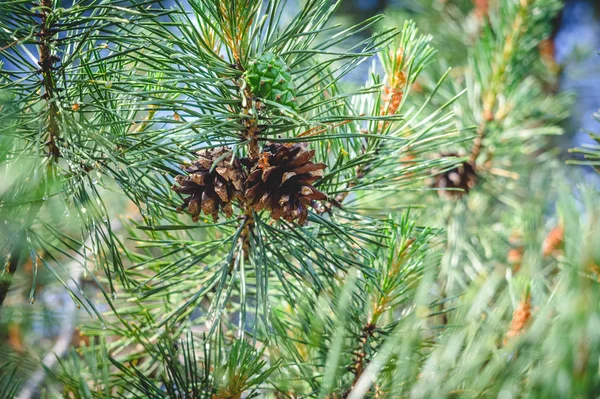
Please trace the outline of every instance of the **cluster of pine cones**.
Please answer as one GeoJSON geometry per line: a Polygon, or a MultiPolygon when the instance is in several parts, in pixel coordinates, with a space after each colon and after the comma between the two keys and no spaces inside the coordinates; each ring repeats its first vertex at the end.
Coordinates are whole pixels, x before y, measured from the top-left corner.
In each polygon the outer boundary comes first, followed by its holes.
{"type": "MultiPolygon", "coordinates": [[[[177,176],[172,190],[186,197],[178,210],[186,210],[196,222],[202,213],[211,217],[216,221],[220,212],[231,218],[233,214],[233,202],[238,201],[243,208],[257,211],[268,210],[275,221],[282,218],[288,221],[296,221],[301,225],[306,222],[309,207],[317,206],[315,201],[324,200],[328,197],[314,187],[313,183],[323,176],[325,164],[312,162],[315,150],[308,150],[304,144],[292,143],[285,144],[271,143],[263,148],[262,152],[254,159],[234,159],[231,149],[225,147],[203,150],[192,164],[184,168],[186,174],[177,176]]],[[[298,110],[295,87],[291,72],[284,59],[272,53],[266,52],[251,61],[243,77],[254,95],[267,103],[278,104],[293,110],[298,110]]]]}
{"type": "Polygon", "coordinates": [[[328,199],[326,195],[315,188],[312,184],[322,176],[325,164],[312,162],[315,150],[308,150],[304,144],[288,144],[272,143],[264,147],[258,159],[244,159],[240,160],[233,158],[231,149],[225,147],[203,150],[192,164],[184,168],[186,175],[179,175],[175,178],[176,184],[172,188],[175,192],[187,196],[178,210],[186,210],[192,217],[192,221],[197,221],[201,213],[210,216],[216,221],[221,210],[228,218],[233,215],[232,202],[238,201],[249,206],[256,211],[265,210],[270,211],[271,217],[276,220],[282,218],[288,221],[296,221],[301,225],[306,222],[309,207],[315,206],[315,201],[328,199]]]}

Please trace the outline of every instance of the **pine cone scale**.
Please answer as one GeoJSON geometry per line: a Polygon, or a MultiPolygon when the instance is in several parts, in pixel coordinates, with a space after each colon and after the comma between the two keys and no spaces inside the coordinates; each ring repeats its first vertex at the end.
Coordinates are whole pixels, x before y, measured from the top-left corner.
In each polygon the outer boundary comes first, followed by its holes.
{"type": "Polygon", "coordinates": [[[282,218],[289,221],[297,220],[299,224],[304,224],[308,215],[308,207],[313,205],[313,201],[324,200],[328,197],[311,185],[321,176],[326,165],[322,163],[316,163],[310,162],[314,155],[314,150],[306,150],[304,144],[290,144],[286,145],[274,143],[265,147],[256,165],[252,168],[246,181],[246,198],[256,211],[264,209],[271,211],[271,217],[275,220],[282,218]]]}
{"type": "Polygon", "coordinates": [[[304,196],[313,200],[326,200],[327,196],[309,184],[305,184],[302,188],[302,192],[304,196]]]}
{"type": "Polygon", "coordinates": [[[297,167],[299,168],[294,169],[297,174],[302,174],[312,172],[317,170],[322,172],[322,171],[326,166],[325,164],[321,163],[317,163],[313,164],[308,164],[297,167]]]}
{"type": "Polygon", "coordinates": [[[198,220],[201,212],[212,217],[213,221],[217,221],[220,208],[228,218],[234,213],[231,202],[241,197],[244,178],[244,172],[238,160],[232,158],[231,150],[226,147],[203,150],[198,157],[190,166],[183,169],[188,174],[175,176],[175,181],[178,185],[171,187],[174,191],[182,195],[190,195],[177,210],[182,210],[186,207],[194,222],[198,220]]]}

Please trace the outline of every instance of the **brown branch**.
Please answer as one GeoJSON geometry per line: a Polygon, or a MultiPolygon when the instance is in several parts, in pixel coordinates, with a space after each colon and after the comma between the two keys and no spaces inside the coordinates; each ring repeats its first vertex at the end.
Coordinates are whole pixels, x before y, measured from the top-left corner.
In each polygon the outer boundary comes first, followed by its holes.
{"type": "Polygon", "coordinates": [[[350,394],[356,385],[363,373],[365,369],[366,364],[367,350],[371,339],[376,329],[376,325],[370,322],[364,326],[361,332],[360,341],[360,346],[358,350],[354,353],[355,359],[353,368],[354,374],[354,378],[351,387],[343,394],[343,398],[347,398],[350,394]]]}
{"type": "MultiPolygon", "coordinates": [[[[248,142],[248,158],[252,160],[258,160],[260,153],[260,148],[258,142],[259,134],[261,129],[258,125],[258,117],[255,108],[261,109],[261,103],[254,100],[254,95],[246,82],[233,79],[233,83],[240,89],[244,118],[243,122],[244,128],[241,134],[242,139],[248,142]]],[[[253,207],[248,200],[244,200],[241,204],[244,211],[244,215],[242,231],[238,239],[242,246],[242,251],[246,260],[248,258],[252,233],[255,224],[253,207]]],[[[236,46],[232,39],[227,44],[233,52],[236,67],[242,74],[245,71],[242,65],[239,52],[235,51],[236,46]]],[[[229,266],[229,274],[234,273],[234,269],[237,259],[237,254],[231,258],[229,266]]]]}
{"type": "Polygon", "coordinates": [[[48,18],[52,10],[52,4],[53,0],[41,0],[41,4],[42,8],[40,16],[40,31],[37,35],[39,38],[39,59],[38,63],[43,80],[44,94],[41,96],[46,99],[48,107],[47,129],[49,138],[47,142],[49,153],[56,160],[60,155],[60,151],[57,145],[57,140],[59,136],[58,116],[59,112],[58,106],[54,100],[56,99],[54,77],[53,71],[54,65],[59,59],[51,53],[50,41],[56,32],[54,31],[52,26],[48,26],[48,18]]]}
{"type": "MultiPolygon", "coordinates": [[[[44,90],[43,96],[48,106],[48,116],[46,122],[46,127],[49,139],[46,144],[48,148],[48,154],[55,162],[60,155],[57,143],[59,132],[58,118],[59,112],[58,106],[54,100],[56,99],[53,69],[55,64],[59,59],[51,53],[50,41],[55,34],[54,27],[48,24],[48,18],[52,11],[53,0],[40,0],[40,30],[36,35],[39,39],[39,59],[38,64],[40,68],[39,72],[42,76],[42,83],[44,90]]],[[[0,278],[0,306],[2,306],[10,288],[15,273],[23,258],[27,256],[24,244],[27,232],[32,226],[43,204],[43,199],[38,199],[31,204],[25,222],[18,232],[8,257],[5,271],[0,278]]],[[[50,174],[53,162],[48,162],[48,174],[50,174]]]]}

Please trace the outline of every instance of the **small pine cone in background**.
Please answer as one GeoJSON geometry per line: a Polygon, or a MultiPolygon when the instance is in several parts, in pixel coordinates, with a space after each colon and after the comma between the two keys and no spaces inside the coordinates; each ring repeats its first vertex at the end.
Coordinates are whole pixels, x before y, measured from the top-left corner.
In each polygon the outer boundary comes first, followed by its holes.
{"type": "Polygon", "coordinates": [[[257,163],[251,169],[247,178],[245,196],[256,211],[264,209],[269,210],[273,219],[277,220],[282,217],[289,221],[297,220],[300,225],[305,223],[308,213],[308,207],[313,205],[313,201],[327,199],[327,196],[311,185],[323,175],[323,171],[326,165],[322,163],[313,163],[314,150],[307,150],[304,144],[285,144],[273,143],[263,148],[257,163]]]}
{"type": "Polygon", "coordinates": [[[516,273],[520,270],[525,250],[522,238],[522,234],[518,231],[514,231],[509,237],[508,241],[509,241],[511,247],[507,254],[507,262],[512,269],[512,273],[516,273]]]}
{"type": "Polygon", "coordinates": [[[232,160],[231,149],[224,147],[204,150],[198,153],[199,157],[189,166],[184,169],[188,175],[178,175],[175,179],[178,185],[171,187],[176,192],[188,196],[178,210],[186,209],[191,216],[193,221],[198,221],[200,213],[212,216],[213,221],[217,221],[220,208],[227,217],[231,217],[233,213],[232,202],[241,197],[243,182],[245,178],[243,170],[238,160],[232,160]],[[212,165],[218,160],[217,165],[212,165]]]}
{"type": "Polygon", "coordinates": [[[513,314],[509,331],[506,334],[504,340],[504,346],[513,338],[521,334],[524,330],[531,317],[531,298],[528,294],[519,304],[515,310],[513,314]]]}
{"type": "Polygon", "coordinates": [[[488,16],[489,10],[489,0],[473,0],[474,6],[474,13],[476,17],[480,20],[481,20],[488,16]]]}
{"type": "Polygon", "coordinates": [[[562,226],[558,225],[551,230],[546,237],[544,241],[542,251],[543,257],[547,257],[551,255],[561,248],[563,243],[564,234],[564,230],[562,226]]]}
{"type": "Polygon", "coordinates": [[[521,263],[523,258],[524,252],[524,248],[521,246],[517,247],[515,247],[510,249],[508,252],[507,257],[507,261],[512,268],[513,273],[515,273],[519,271],[521,267],[521,263]]]}
{"type": "MultiPolygon", "coordinates": [[[[468,162],[463,162],[452,169],[451,169],[435,177],[434,187],[439,188],[438,195],[453,199],[460,199],[463,195],[468,194],[470,190],[474,187],[477,181],[477,177],[473,165],[468,162]]],[[[458,154],[447,154],[443,157],[458,157],[458,154]]]]}

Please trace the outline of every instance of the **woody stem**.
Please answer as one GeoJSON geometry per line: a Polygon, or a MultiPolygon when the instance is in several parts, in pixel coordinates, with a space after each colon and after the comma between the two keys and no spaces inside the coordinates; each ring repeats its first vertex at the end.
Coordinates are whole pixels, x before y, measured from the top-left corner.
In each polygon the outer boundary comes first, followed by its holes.
{"type": "MultiPolygon", "coordinates": [[[[55,61],[51,52],[50,41],[55,32],[52,25],[48,26],[47,20],[52,10],[53,0],[41,0],[41,7],[39,29],[39,59],[40,73],[42,77],[42,85],[44,89],[44,97],[49,110],[46,122],[46,127],[49,138],[47,143],[50,161],[47,166],[48,177],[50,176],[53,162],[61,155],[56,142],[59,136],[59,128],[58,121],[59,109],[55,101],[55,85],[52,69],[55,61]]],[[[5,270],[0,277],[0,306],[2,306],[10,288],[14,274],[26,253],[23,242],[26,238],[26,234],[33,224],[43,204],[43,199],[38,199],[32,202],[22,227],[17,234],[10,251],[5,270]]]]}

